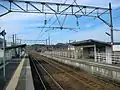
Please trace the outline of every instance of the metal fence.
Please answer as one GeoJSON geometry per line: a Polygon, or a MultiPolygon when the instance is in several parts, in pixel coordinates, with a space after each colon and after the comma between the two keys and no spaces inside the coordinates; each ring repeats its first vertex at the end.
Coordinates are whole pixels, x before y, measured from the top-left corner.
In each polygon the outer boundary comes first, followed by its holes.
{"type": "Polygon", "coordinates": [[[97,55],[97,60],[98,62],[107,63],[109,59],[109,62],[111,59],[112,64],[120,64],[120,54],[116,53],[97,53],[96,57],[97,55]]]}
{"type": "Polygon", "coordinates": [[[111,65],[102,63],[90,62],[86,60],[76,59],[63,57],[54,55],[54,56],[50,54],[41,53],[41,55],[46,56],[49,58],[51,58],[55,60],[63,63],[66,64],[77,67],[84,70],[85,71],[94,75],[101,77],[105,78],[103,79],[108,78],[105,80],[111,80],[115,81],[120,82],[120,67],[115,65],[111,65]]]}
{"type": "MultiPolygon", "coordinates": [[[[5,61],[11,60],[12,56],[12,50],[9,50],[5,52],[5,61]]],[[[3,61],[3,50],[0,50],[0,65],[3,61]]]]}
{"type": "Polygon", "coordinates": [[[52,55],[64,57],[69,58],[79,59],[84,60],[84,59],[88,60],[86,59],[93,61],[98,61],[96,62],[102,63],[115,64],[120,64],[120,54],[118,53],[96,53],[96,58],[98,60],[94,60],[94,57],[93,60],[92,60],[89,58],[85,58],[79,57],[82,55],[79,53],[77,53],[73,51],[48,51],[44,52],[47,54],[51,54],[52,55]]]}

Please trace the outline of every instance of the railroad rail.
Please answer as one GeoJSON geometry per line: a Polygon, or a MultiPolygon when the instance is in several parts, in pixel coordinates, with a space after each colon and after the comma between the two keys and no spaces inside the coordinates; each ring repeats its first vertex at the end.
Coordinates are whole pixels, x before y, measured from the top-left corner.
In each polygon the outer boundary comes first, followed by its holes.
{"type": "Polygon", "coordinates": [[[83,90],[94,90],[94,89],[84,85],[78,80],[76,79],[78,78],[76,78],[65,71],[56,66],[54,66],[48,62],[47,62],[43,60],[39,60],[35,58],[34,57],[34,61],[36,61],[39,65],[40,66],[41,66],[47,70],[47,71],[50,75],[51,76],[54,78],[57,83],[59,83],[60,86],[62,86],[62,89],[59,90],[75,90],[73,89],[78,90],[81,88],[83,90]],[[68,80],[66,79],[71,79],[71,80],[66,81],[68,80]],[[70,81],[70,84],[69,82],[70,81]]]}
{"type": "MultiPolygon", "coordinates": [[[[74,70],[69,67],[66,67],[66,66],[59,63],[51,59],[47,58],[43,56],[37,55],[39,54],[36,54],[32,55],[35,59],[36,62],[40,64],[38,65],[42,68],[46,70],[45,71],[49,73],[49,77],[50,76],[55,79],[56,79],[54,75],[51,74],[54,74],[50,72],[54,72],[51,70],[53,70],[58,73],[58,76],[61,72],[64,76],[65,75],[66,78],[68,78],[68,77],[72,79],[72,80],[77,82],[78,85],[79,82],[79,85],[84,86],[86,86],[82,88],[86,89],[85,88],[88,90],[117,90],[115,86],[114,88],[114,85],[103,82],[99,82],[98,80],[93,79],[89,79],[89,78],[84,76],[83,74],[78,72],[74,70]],[[42,63],[43,62],[45,63],[42,63]]],[[[65,88],[63,89],[67,89],[65,85],[61,84],[59,80],[56,80],[54,81],[58,82],[61,87],[62,85],[62,89],[65,88]]],[[[76,84],[76,83],[73,82],[73,84],[76,84]]],[[[71,90],[73,90],[72,88],[71,90]]]]}
{"type": "MultiPolygon", "coordinates": [[[[31,63],[34,64],[34,67],[37,67],[35,69],[38,72],[37,74],[40,77],[40,81],[42,81],[42,84],[43,84],[44,88],[40,89],[40,90],[51,90],[52,89],[52,90],[56,90],[57,89],[57,90],[64,90],[61,85],[52,77],[52,75],[40,64],[40,62],[38,62],[33,56],[31,57],[31,63]],[[41,76],[41,73],[40,72],[43,70],[45,72],[45,76],[46,76],[46,73],[49,78],[49,80],[51,79],[51,82],[50,83],[52,83],[52,85],[48,87],[48,85],[45,82],[41,76]],[[42,70],[39,69],[42,69],[42,70]],[[52,88],[50,89],[50,88],[52,88]]],[[[38,88],[37,89],[39,90],[38,88]]]]}
{"type": "Polygon", "coordinates": [[[36,65],[32,59],[31,61],[32,63],[31,64],[33,67],[35,71],[36,75],[37,78],[35,79],[38,79],[40,87],[38,88],[41,90],[47,90],[45,85],[43,81],[39,72],[39,69],[36,65]]]}
{"type": "MultiPolygon", "coordinates": [[[[82,80],[83,83],[86,83],[90,85],[94,85],[92,86],[100,88],[100,90],[107,90],[105,89],[110,90],[115,90],[115,88],[113,84],[112,82],[112,84],[104,81],[102,79],[100,80],[101,82],[98,81],[98,79],[93,79],[95,80],[88,78],[89,77],[85,76],[85,72],[84,75],[82,71],[82,73],[76,70],[75,69],[75,68],[78,69],[77,67],[74,67],[74,69],[70,67],[67,67],[70,65],[66,66],[66,64],[61,63],[52,59],[50,60],[51,59],[43,56],[44,61],[46,58],[47,62],[49,59],[50,63],[51,61],[53,65],[58,66],[63,69],[67,71],[71,71],[71,74],[77,77],[81,80],[82,80]],[[108,87],[109,84],[110,87],[108,87]]],[[[117,87],[117,84],[115,84],[116,85],[117,87]]],[[[118,86],[119,86],[120,85],[118,85],[118,86]]],[[[85,85],[86,85],[86,84],[85,84],[85,85]]]]}

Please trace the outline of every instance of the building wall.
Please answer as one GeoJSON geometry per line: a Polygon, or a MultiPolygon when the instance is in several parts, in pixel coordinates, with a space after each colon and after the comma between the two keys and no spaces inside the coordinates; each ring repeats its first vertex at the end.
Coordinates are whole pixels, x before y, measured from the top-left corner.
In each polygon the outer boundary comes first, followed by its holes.
{"type": "Polygon", "coordinates": [[[89,56],[88,48],[83,48],[83,58],[88,58],[89,56]]]}
{"type": "Polygon", "coordinates": [[[83,48],[79,46],[76,46],[75,49],[75,57],[76,59],[84,57],[82,56],[83,54],[83,48]]]}

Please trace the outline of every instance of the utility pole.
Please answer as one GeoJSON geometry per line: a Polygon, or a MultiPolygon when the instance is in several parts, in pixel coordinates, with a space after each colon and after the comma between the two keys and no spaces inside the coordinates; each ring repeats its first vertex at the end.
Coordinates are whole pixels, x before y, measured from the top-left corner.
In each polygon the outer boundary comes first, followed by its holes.
{"type": "Polygon", "coordinates": [[[20,45],[22,41],[20,38],[20,45]]]}
{"type": "MultiPolygon", "coordinates": [[[[71,51],[70,44],[71,40],[69,40],[69,44],[68,48],[69,46],[69,51],[70,57],[71,59],[71,51]]],[[[69,56],[69,55],[68,54],[68,56],[69,56]]]]}
{"type": "Polygon", "coordinates": [[[47,38],[45,41],[46,47],[47,45],[47,38]]]}
{"type": "Polygon", "coordinates": [[[112,10],[111,3],[109,3],[110,16],[110,26],[111,36],[111,40],[112,50],[113,52],[113,46],[114,42],[113,35],[113,28],[112,15],[112,10]]]}
{"type": "Polygon", "coordinates": [[[14,33],[12,38],[13,40],[13,46],[15,42],[14,43],[14,33]]]}
{"type": "Polygon", "coordinates": [[[51,52],[51,48],[50,45],[51,44],[50,39],[50,34],[48,34],[48,48],[51,52]]]}
{"type": "Polygon", "coordinates": [[[50,35],[49,33],[48,37],[49,47],[51,43],[50,39],[51,41],[50,35]]]}
{"type": "Polygon", "coordinates": [[[47,38],[46,40],[46,44],[45,42],[46,48],[46,52],[48,48],[47,47],[47,38]]]}
{"type": "Polygon", "coordinates": [[[16,44],[16,38],[17,38],[15,33],[15,46],[16,44]]]}
{"type": "Polygon", "coordinates": [[[13,38],[12,36],[13,40],[13,45],[17,45],[16,44],[17,37],[16,34],[13,34],[13,38]]]}
{"type": "MultiPolygon", "coordinates": [[[[13,34],[13,46],[16,45],[16,34],[13,34]]],[[[15,57],[17,54],[16,48],[14,49],[15,57]]]]}

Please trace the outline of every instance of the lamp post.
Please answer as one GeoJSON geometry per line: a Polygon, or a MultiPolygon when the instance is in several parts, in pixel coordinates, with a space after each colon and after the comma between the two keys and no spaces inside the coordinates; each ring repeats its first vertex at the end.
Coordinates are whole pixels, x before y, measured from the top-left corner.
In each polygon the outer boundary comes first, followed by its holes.
{"type": "Polygon", "coordinates": [[[6,33],[4,29],[1,33],[0,31],[0,35],[4,36],[3,37],[3,75],[5,78],[5,37],[6,33]]]}

